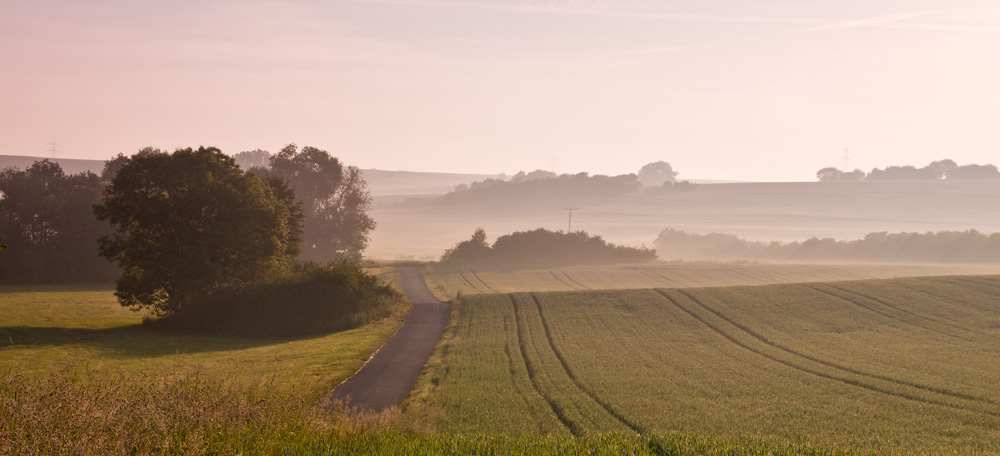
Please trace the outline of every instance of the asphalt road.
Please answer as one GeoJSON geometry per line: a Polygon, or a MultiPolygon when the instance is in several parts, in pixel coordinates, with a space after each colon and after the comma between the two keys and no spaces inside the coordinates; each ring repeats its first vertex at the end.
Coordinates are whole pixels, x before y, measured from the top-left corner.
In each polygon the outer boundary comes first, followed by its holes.
{"type": "Polygon", "coordinates": [[[450,304],[439,302],[428,290],[420,272],[415,268],[400,268],[399,272],[404,293],[413,303],[413,308],[402,326],[357,373],[341,384],[330,394],[333,398],[346,400],[349,407],[364,410],[378,412],[402,402],[413,387],[424,365],[432,354],[446,327],[450,310],[450,304]]]}

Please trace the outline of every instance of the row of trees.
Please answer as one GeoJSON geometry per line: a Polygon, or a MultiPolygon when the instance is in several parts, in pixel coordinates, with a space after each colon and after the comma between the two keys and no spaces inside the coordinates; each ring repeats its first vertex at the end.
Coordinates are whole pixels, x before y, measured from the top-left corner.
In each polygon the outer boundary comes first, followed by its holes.
{"type": "MultiPolygon", "coordinates": [[[[538,170],[527,172],[521,171],[510,177],[502,176],[456,186],[453,191],[445,195],[444,199],[448,201],[459,200],[492,200],[512,198],[565,197],[610,197],[638,193],[644,186],[670,189],[677,182],[676,178],[678,174],[668,162],[658,161],[643,166],[637,174],[625,174],[616,176],[600,175],[591,175],[587,173],[567,174],[560,175],[550,171],[538,170]]],[[[684,189],[690,188],[692,184],[684,182],[684,189]]]]}
{"type": "Polygon", "coordinates": [[[291,143],[274,156],[261,150],[238,153],[233,163],[220,163],[221,151],[210,148],[196,154],[194,149],[183,149],[171,154],[156,148],[145,148],[130,157],[119,154],[106,162],[100,176],[89,172],[66,176],[58,164],[44,159],[24,170],[11,168],[0,171],[0,242],[7,246],[0,264],[0,282],[89,282],[112,281],[117,275],[116,269],[98,257],[96,239],[110,233],[110,227],[96,218],[92,206],[100,201],[105,188],[113,189],[113,183],[123,168],[134,162],[132,182],[121,182],[132,190],[148,183],[143,180],[155,175],[172,180],[154,185],[191,185],[181,180],[193,173],[201,173],[203,179],[226,170],[228,179],[243,173],[234,163],[241,160],[254,175],[264,178],[275,192],[297,205],[303,227],[301,248],[298,257],[310,261],[360,260],[375,224],[369,213],[372,199],[359,169],[345,165],[325,151],[311,147],[298,148],[291,143]],[[278,180],[286,183],[284,187],[277,185],[278,180]],[[209,159],[205,151],[213,151],[209,159]]]}
{"type": "Polygon", "coordinates": [[[730,234],[714,233],[699,235],[673,229],[664,229],[653,243],[662,259],[703,260],[839,261],[856,262],[934,262],[957,263],[1000,263],[1000,233],[989,235],[973,230],[961,232],[949,231],[918,233],[899,233],[877,232],[866,235],[863,239],[844,241],[827,238],[812,238],[802,242],[785,243],[749,241],[730,234]]]}
{"type": "Polygon", "coordinates": [[[0,172],[0,243],[4,248],[0,255],[0,282],[13,283],[44,282],[105,282],[113,280],[116,275],[115,268],[97,255],[96,240],[110,231],[108,226],[95,218],[91,206],[99,200],[106,182],[94,173],[65,174],[59,165],[48,160],[42,160],[23,170],[9,168],[0,172]]]}
{"type": "Polygon", "coordinates": [[[445,252],[441,259],[441,263],[451,265],[477,264],[491,266],[522,266],[526,265],[551,266],[593,264],[636,263],[652,261],[656,259],[656,252],[645,248],[637,248],[614,245],[605,241],[599,236],[592,236],[583,231],[568,232],[547,230],[542,228],[530,231],[516,232],[500,236],[491,246],[486,239],[486,233],[482,228],[478,228],[470,239],[459,243],[445,252]]]}
{"type": "Polygon", "coordinates": [[[1000,170],[992,164],[981,165],[975,164],[964,165],[960,166],[952,160],[946,159],[933,162],[922,168],[917,168],[913,166],[890,166],[883,169],[876,168],[867,174],[859,169],[848,172],[842,171],[832,167],[824,168],[817,172],[817,178],[823,182],[850,181],[889,181],[912,180],[938,180],[942,179],[955,180],[985,180],[1000,179],[1000,170]]]}
{"type": "Polygon", "coordinates": [[[640,192],[642,185],[635,174],[630,174],[615,176],[597,175],[591,176],[586,173],[556,175],[547,171],[538,170],[528,173],[521,172],[508,180],[490,179],[457,186],[455,190],[443,196],[444,201],[467,200],[495,200],[552,197],[608,197],[640,192]]]}

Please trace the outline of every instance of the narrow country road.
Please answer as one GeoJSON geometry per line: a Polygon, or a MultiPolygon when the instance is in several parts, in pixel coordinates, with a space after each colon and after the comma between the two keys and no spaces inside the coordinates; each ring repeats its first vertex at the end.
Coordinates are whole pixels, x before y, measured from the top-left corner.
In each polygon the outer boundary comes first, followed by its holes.
{"type": "Polygon", "coordinates": [[[357,373],[334,389],[331,396],[336,399],[346,399],[348,407],[377,412],[401,403],[407,396],[446,328],[450,310],[450,304],[439,302],[428,290],[418,268],[399,268],[402,287],[407,298],[413,302],[413,308],[402,326],[357,373]]]}

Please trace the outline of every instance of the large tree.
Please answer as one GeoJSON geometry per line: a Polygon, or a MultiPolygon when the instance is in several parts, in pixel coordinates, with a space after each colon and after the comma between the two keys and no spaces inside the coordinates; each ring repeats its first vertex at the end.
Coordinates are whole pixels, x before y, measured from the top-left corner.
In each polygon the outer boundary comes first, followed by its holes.
{"type": "Polygon", "coordinates": [[[121,265],[122,274],[117,283],[116,295],[123,306],[152,309],[158,315],[172,314],[220,289],[236,289],[260,282],[288,267],[298,251],[301,238],[301,213],[288,186],[279,179],[264,180],[239,169],[234,160],[215,148],[178,149],[173,153],[143,153],[132,156],[118,171],[104,193],[104,200],[93,207],[99,219],[110,221],[114,232],[100,239],[100,255],[121,265]]]}
{"type": "Polygon", "coordinates": [[[287,180],[302,206],[304,214],[304,245],[301,256],[304,260],[327,261],[346,259],[359,260],[369,241],[369,234],[375,227],[375,220],[368,214],[372,200],[366,184],[358,168],[344,165],[335,157],[323,150],[307,146],[299,150],[295,144],[290,144],[270,158],[270,174],[287,180]]]}

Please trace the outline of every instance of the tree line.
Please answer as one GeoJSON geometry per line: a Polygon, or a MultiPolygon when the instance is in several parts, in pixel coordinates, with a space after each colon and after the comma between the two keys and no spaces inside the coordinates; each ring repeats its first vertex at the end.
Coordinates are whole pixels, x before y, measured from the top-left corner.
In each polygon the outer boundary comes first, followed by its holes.
{"type": "Polygon", "coordinates": [[[491,266],[556,266],[647,262],[656,260],[656,251],[643,247],[639,248],[622,246],[609,243],[599,236],[593,236],[583,231],[568,232],[547,230],[543,228],[501,235],[491,246],[486,239],[486,233],[482,228],[478,228],[470,239],[458,243],[444,253],[440,260],[442,264],[459,266],[473,264],[491,266]]]}
{"type": "Polygon", "coordinates": [[[904,181],[927,180],[989,180],[1000,179],[1000,171],[995,165],[989,164],[984,165],[972,164],[959,166],[954,160],[945,159],[932,162],[925,167],[919,168],[910,165],[902,166],[890,166],[883,169],[875,168],[867,174],[859,169],[848,172],[842,171],[832,167],[823,168],[817,172],[817,177],[820,182],[873,181],[904,181]]]}
{"type": "Polygon", "coordinates": [[[611,197],[639,193],[646,187],[663,188],[669,190],[676,184],[681,186],[676,189],[689,189],[692,185],[686,181],[678,183],[676,179],[677,173],[668,162],[661,161],[646,164],[636,173],[613,176],[605,175],[592,175],[584,172],[573,174],[559,174],[544,170],[537,170],[529,172],[521,171],[510,177],[503,175],[497,178],[490,178],[456,186],[453,190],[442,197],[443,201],[470,200],[495,200],[528,198],[611,197]]]}
{"type": "Polygon", "coordinates": [[[864,238],[855,240],[837,240],[830,238],[811,238],[805,241],[788,243],[751,241],[729,234],[717,233],[695,234],[673,229],[664,229],[653,243],[662,260],[754,260],[787,261],[899,262],[972,263],[1000,263],[1000,233],[986,234],[977,231],[901,232],[897,233],[875,232],[867,234],[864,238]]]}

